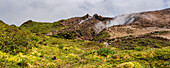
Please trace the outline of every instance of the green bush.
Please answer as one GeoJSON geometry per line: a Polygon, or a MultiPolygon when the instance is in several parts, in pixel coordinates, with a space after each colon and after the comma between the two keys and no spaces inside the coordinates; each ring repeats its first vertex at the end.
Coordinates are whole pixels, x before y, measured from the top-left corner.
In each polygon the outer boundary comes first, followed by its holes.
{"type": "Polygon", "coordinates": [[[113,50],[109,50],[109,48],[102,48],[98,50],[97,49],[97,53],[102,56],[106,56],[110,54],[114,55],[113,54],[116,52],[113,50]]]}
{"type": "Polygon", "coordinates": [[[65,48],[64,47],[64,45],[60,44],[58,48],[61,49],[65,48]]]}
{"type": "Polygon", "coordinates": [[[110,34],[107,32],[102,32],[100,33],[92,40],[97,41],[104,41],[105,38],[110,37],[110,34]]]}
{"type": "Polygon", "coordinates": [[[31,37],[31,40],[39,41],[40,40],[36,37],[31,37]]]}
{"type": "Polygon", "coordinates": [[[54,37],[61,38],[71,39],[75,39],[75,34],[71,32],[64,32],[56,34],[55,33],[54,37]]]}

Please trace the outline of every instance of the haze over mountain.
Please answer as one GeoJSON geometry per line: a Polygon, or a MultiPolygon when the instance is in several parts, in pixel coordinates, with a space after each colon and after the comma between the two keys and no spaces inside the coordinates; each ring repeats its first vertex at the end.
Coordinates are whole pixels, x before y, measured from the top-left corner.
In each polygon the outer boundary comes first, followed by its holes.
{"type": "Polygon", "coordinates": [[[87,13],[91,15],[96,14],[96,13],[103,16],[110,16],[112,17],[118,15],[129,13],[139,12],[151,10],[156,10],[170,7],[170,0],[21,0],[0,0],[0,19],[4,21],[8,24],[14,24],[18,26],[24,22],[30,19],[35,21],[39,21],[43,22],[44,21],[51,22],[59,20],[63,18],[65,18],[65,19],[69,17],[81,16],[87,14],[87,13]]]}

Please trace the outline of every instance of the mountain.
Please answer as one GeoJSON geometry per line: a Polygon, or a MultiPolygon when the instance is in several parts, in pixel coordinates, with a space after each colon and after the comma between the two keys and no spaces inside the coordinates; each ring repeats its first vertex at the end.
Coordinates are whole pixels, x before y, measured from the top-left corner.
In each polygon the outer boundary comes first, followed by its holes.
{"type": "Polygon", "coordinates": [[[116,36],[117,37],[121,37],[116,35],[126,36],[131,34],[130,33],[133,35],[139,35],[143,33],[138,33],[138,31],[143,31],[144,33],[153,32],[157,29],[153,30],[148,30],[151,28],[156,28],[162,30],[169,30],[170,26],[170,10],[169,8],[167,9],[155,11],[151,11],[138,13],[126,14],[114,17],[103,17],[96,14],[92,16],[91,16],[88,14],[82,17],[77,17],[71,18],[67,20],[62,21],[62,25],[68,26],[72,26],[67,28],[56,30],[45,35],[52,35],[58,37],[62,37],[66,35],[68,36],[64,37],[65,38],[74,38],[86,40],[96,40],[96,37],[98,37],[98,35],[103,35],[102,39],[104,39],[106,37],[112,38],[116,36]],[[118,29],[118,31],[116,32],[114,31],[118,29]],[[121,26],[120,28],[118,27],[121,26]],[[147,30],[142,30],[145,29],[147,30]],[[138,29],[139,28],[141,29],[138,29]]]}
{"type": "Polygon", "coordinates": [[[52,23],[46,22],[38,22],[31,20],[26,21],[22,25],[18,27],[14,25],[9,25],[4,22],[0,20],[0,67],[5,68],[44,68],[42,67],[49,68],[169,68],[170,58],[170,8],[161,10],[154,11],[150,11],[138,13],[126,14],[121,15],[114,17],[105,17],[95,14],[91,16],[88,14],[84,16],[80,17],[74,17],[67,19],[63,19],[52,23]]]}

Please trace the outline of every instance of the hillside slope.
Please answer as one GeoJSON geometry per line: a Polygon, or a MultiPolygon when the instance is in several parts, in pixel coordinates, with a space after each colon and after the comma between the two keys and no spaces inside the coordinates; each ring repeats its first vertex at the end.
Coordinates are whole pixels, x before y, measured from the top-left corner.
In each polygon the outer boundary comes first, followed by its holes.
{"type": "Polygon", "coordinates": [[[64,68],[170,68],[170,42],[169,35],[170,37],[169,24],[169,9],[164,9],[164,10],[144,12],[142,13],[136,13],[117,16],[112,18],[108,17],[103,17],[96,14],[92,16],[88,15],[88,14],[82,17],[75,17],[63,20],[60,20],[52,23],[44,22],[37,22],[30,20],[24,23],[19,27],[13,25],[9,25],[0,20],[0,67],[5,68],[64,68]]]}
{"type": "Polygon", "coordinates": [[[86,40],[95,40],[96,37],[98,37],[97,35],[105,34],[103,35],[107,38],[114,38],[114,34],[113,32],[117,33],[121,33],[120,36],[126,36],[131,34],[136,35],[137,32],[139,36],[141,34],[138,31],[143,31],[144,33],[142,34],[150,33],[148,32],[153,32],[157,29],[163,30],[167,30],[170,31],[169,29],[170,27],[170,10],[169,8],[167,9],[155,11],[151,11],[139,13],[127,14],[122,15],[118,16],[112,18],[99,16],[96,14],[92,16],[87,15],[86,19],[81,20],[78,24],[76,20],[74,26],[63,29],[60,29],[53,32],[50,33],[52,34],[46,34],[48,35],[52,35],[56,37],[62,37],[66,34],[67,36],[63,38],[68,38],[68,36],[73,36],[74,36],[74,38],[86,40]],[[115,27],[117,30],[117,27],[119,31],[115,32],[115,27]],[[149,29],[151,28],[155,28],[153,30],[149,29]],[[127,35],[121,35],[122,34],[126,33],[125,34],[127,35]],[[122,33],[120,32],[124,32],[122,33]],[[122,26],[119,26],[120,25],[122,26]],[[105,33],[102,33],[103,32],[105,33]],[[112,35],[109,35],[110,34],[112,35]]]}

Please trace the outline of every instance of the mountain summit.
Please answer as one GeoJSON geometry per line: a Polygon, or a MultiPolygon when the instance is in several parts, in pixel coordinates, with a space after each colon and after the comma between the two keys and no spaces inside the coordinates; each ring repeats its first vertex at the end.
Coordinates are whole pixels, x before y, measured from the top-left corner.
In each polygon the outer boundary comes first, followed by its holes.
{"type": "MultiPolygon", "coordinates": [[[[66,20],[60,21],[62,22],[61,24],[65,26],[72,26],[67,28],[57,30],[46,34],[49,35],[57,35],[55,34],[61,35],[65,35],[62,33],[68,33],[79,39],[90,40],[94,40],[97,36],[98,35],[103,32],[108,34],[108,37],[110,33],[111,35],[109,36],[114,37],[113,34],[116,36],[117,36],[116,32],[112,29],[115,28],[115,30],[118,26],[122,26],[124,28],[119,28],[123,30],[118,30],[118,34],[119,32],[123,32],[123,36],[127,34],[128,36],[129,34],[129,32],[134,34],[139,31],[144,31],[137,28],[152,28],[169,29],[170,27],[170,8],[167,9],[155,11],[151,11],[138,13],[126,14],[121,15],[114,17],[103,17],[96,14],[95,14],[92,16],[91,16],[88,14],[82,17],[74,17],[66,20]],[[113,33],[114,31],[115,33],[115,34],[113,33]]],[[[148,32],[150,32],[149,30],[148,32]]],[[[67,36],[69,36],[68,34],[67,36]]],[[[146,31],[147,33],[147,30],[146,31]]]]}

